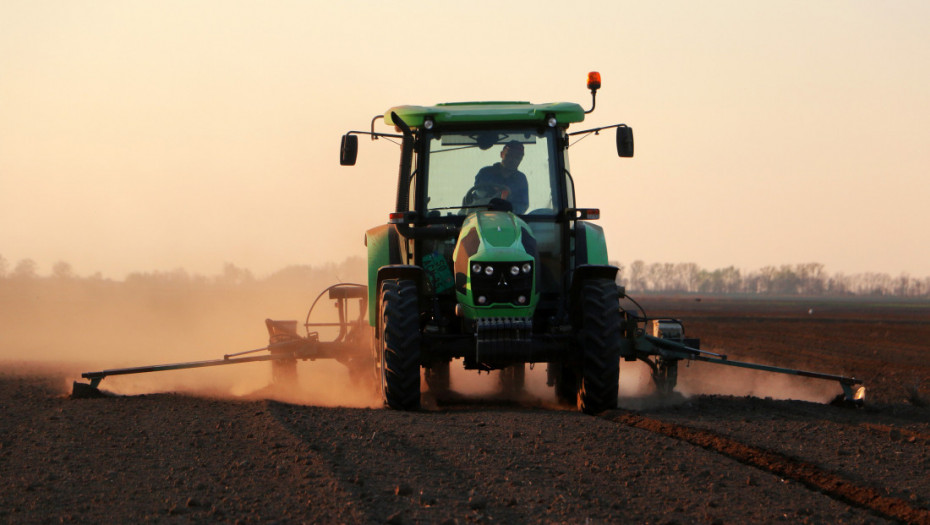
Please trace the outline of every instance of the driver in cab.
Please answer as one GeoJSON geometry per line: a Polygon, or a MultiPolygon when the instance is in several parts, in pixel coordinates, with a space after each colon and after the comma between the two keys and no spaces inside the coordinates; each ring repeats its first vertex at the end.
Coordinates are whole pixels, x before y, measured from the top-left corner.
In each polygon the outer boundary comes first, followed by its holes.
{"type": "Polygon", "coordinates": [[[501,152],[501,161],[492,165],[480,169],[475,178],[474,187],[486,186],[503,187],[500,196],[512,204],[514,213],[519,214],[525,213],[528,207],[528,188],[526,175],[517,170],[524,156],[524,145],[518,141],[514,140],[505,144],[501,152]]]}

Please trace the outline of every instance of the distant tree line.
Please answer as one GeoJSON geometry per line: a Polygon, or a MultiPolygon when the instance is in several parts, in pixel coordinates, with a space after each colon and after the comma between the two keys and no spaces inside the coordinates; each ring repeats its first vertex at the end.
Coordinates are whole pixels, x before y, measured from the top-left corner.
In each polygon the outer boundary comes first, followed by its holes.
{"type": "MultiPolygon", "coordinates": [[[[821,263],[804,263],[791,265],[767,266],[755,271],[745,272],[733,266],[709,270],[692,263],[648,263],[638,259],[627,266],[613,261],[621,270],[617,281],[633,293],[681,293],[791,295],[868,296],[930,297],[930,277],[913,277],[905,273],[895,276],[884,273],[870,272],[847,275],[842,273],[830,274],[821,263]]],[[[255,277],[250,270],[227,263],[220,274],[212,276],[193,274],[181,269],[164,272],[138,272],[127,275],[123,282],[128,285],[159,285],[183,287],[199,286],[214,287],[293,287],[302,282],[304,290],[311,281],[318,287],[341,281],[364,281],[366,262],[360,258],[351,258],[337,264],[333,263],[319,267],[303,266],[289,266],[262,278],[255,277]]],[[[69,263],[62,261],[56,262],[47,276],[40,275],[37,263],[31,259],[23,259],[12,265],[0,254],[0,280],[10,283],[43,280],[60,283],[81,281],[86,284],[105,281],[111,286],[119,283],[104,278],[98,273],[88,277],[78,277],[69,263]]]]}
{"type": "Polygon", "coordinates": [[[744,272],[733,266],[711,270],[704,269],[693,263],[647,263],[637,259],[628,266],[618,265],[621,269],[618,281],[631,292],[648,293],[756,294],[771,295],[884,296],[913,297],[930,297],[930,277],[916,278],[904,273],[894,277],[885,273],[870,272],[848,275],[842,273],[832,274],[826,272],[823,263],[806,263],[776,266],[766,266],[756,271],[744,272]]]}
{"type": "MultiPolygon", "coordinates": [[[[221,273],[209,276],[189,272],[182,268],[167,271],[135,272],[128,274],[123,281],[128,284],[149,283],[147,284],[210,285],[291,284],[310,281],[312,277],[330,275],[336,278],[349,278],[367,275],[364,260],[354,256],[339,263],[329,263],[321,266],[299,265],[287,266],[263,278],[255,277],[251,271],[231,263],[226,263],[221,273]]],[[[75,273],[71,264],[64,261],[55,262],[47,276],[40,273],[38,264],[31,258],[22,259],[12,266],[4,256],[0,254],[0,278],[12,281],[47,280],[70,281],[96,281],[119,282],[103,277],[100,272],[83,278],[75,273]]]]}
{"type": "Polygon", "coordinates": [[[207,275],[189,272],[182,268],[165,271],[132,272],[120,280],[102,276],[100,272],[84,277],[77,274],[70,263],[62,261],[56,262],[48,273],[40,272],[38,264],[33,259],[23,259],[12,265],[0,254],[0,307],[16,298],[63,296],[96,297],[100,302],[119,297],[157,297],[160,302],[166,297],[175,297],[179,302],[192,298],[208,301],[215,297],[249,297],[253,299],[267,297],[286,303],[291,302],[306,303],[327,286],[340,282],[363,282],[367,275],[366,260],[360,257],[349,258],[339,263],[329,263],[317,266],[305,265],[289,265],[266,276],[256,276],[249,270],[227,262],[219,274],[207,275]]]}

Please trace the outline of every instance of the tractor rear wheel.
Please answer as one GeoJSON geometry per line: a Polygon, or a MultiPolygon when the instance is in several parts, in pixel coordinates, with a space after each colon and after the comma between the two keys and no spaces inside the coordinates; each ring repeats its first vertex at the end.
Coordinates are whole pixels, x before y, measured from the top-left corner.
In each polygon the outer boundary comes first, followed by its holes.
{"type": "Polygon", "coordinates": [[[381,389],[384,400],[388,407],[400,410],[415,410],[420,408],[420,332],[417,288],[414,281],[406,280],[387,280],[382,283],[380,294],[380,339],[381,389]]]}
{"type": "Polygon", "coordinates": [[[619,295],[616,285],[612,280],[602,279],[593,279],[584,283],[580,295],[580,305],[581,323],[579,334],[582,347],[581,382],[577,398],[578,406],[584,413],[595,414],[617,407],[619,380],[619,365],[621,350],[621,315],[619,309],[619,295]]]}

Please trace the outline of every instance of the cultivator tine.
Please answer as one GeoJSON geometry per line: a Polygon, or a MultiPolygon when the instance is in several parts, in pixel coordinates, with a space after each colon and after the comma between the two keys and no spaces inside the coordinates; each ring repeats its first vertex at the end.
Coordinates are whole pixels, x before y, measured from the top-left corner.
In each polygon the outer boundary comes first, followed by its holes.
{"type": "Polygon", "coordinates": [[[841,381],[841,385],[843,390],[843,401],[854,406],[861,406],[864,404],[866,392],[866,388],[862,384],[845,382],[841,381]]]}

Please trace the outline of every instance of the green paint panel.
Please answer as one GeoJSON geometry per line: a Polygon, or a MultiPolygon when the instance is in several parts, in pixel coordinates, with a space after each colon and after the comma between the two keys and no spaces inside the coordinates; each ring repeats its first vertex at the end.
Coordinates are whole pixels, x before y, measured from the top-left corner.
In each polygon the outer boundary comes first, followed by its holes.
{"type": "Polygon", "coordinates": [[[608,258],[605,235],[602,227],[591,223],[586,222],[582,224],[584,225],[587,249],[587,258],[588,264],[603,265],[609,265],[608,258]]]}
{"type": "Polygon", "coordinates": [[[377,289],[377,273],[379,268],[390,264],[390,240],[389,231],[390,225],[385,224],[368,230],[365,235],[365,243],[367,247],[368,263],[368,292],[369,298],[368,305],[369,313],[368,318],[370,326],[375,326],[377,319],[377,294],[380,292],[377,289]]]}
{"type": "Polygon", "coordinates": [[[520,240],[520,235],[521,231],[515,220],[516,216],[510,213],[502,212],[485,212],[476,214],[479,233],[484,242],[494,247],[510,247],[520,240]]]}

